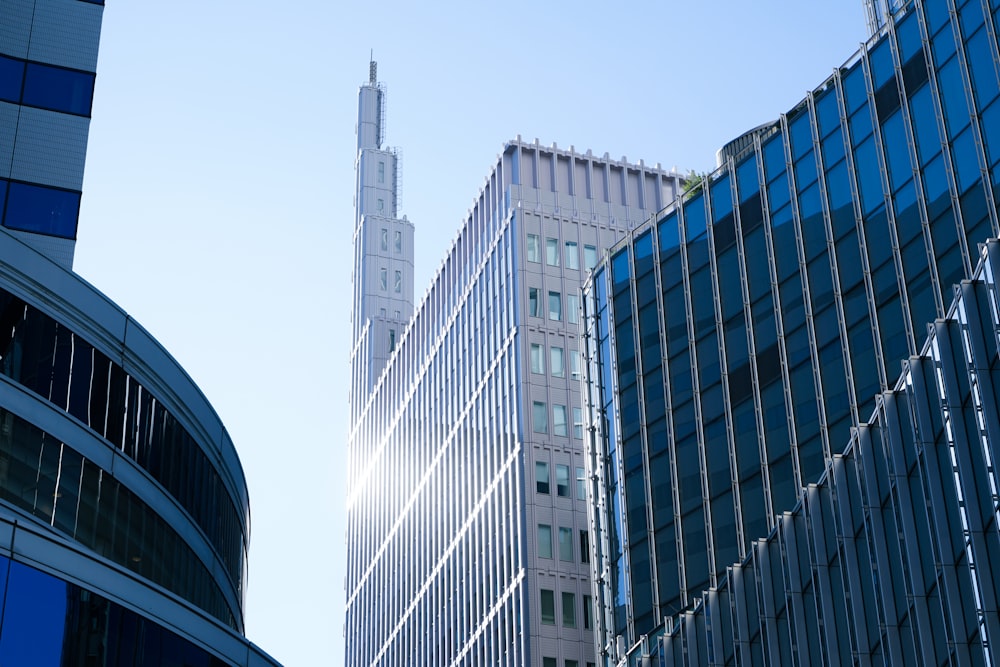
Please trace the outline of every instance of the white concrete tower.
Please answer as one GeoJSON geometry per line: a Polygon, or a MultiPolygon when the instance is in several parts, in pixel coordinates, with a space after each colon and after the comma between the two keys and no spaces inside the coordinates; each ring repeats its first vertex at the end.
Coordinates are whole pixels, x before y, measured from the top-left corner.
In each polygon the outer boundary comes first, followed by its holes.
{"type": "Polygon", "coordinates": [[[352,328],[352,420],[384,368],[413,312],[413,269],[414,263],[413,240],[414,227],[404,216],[398,219],[399,185],[399,162],[396,150],[384,147],[385,105],[385,87],[377,81],[377,64],[371,60],[368,82],[360,87],[357,136],[354,250],[352,328]]]}

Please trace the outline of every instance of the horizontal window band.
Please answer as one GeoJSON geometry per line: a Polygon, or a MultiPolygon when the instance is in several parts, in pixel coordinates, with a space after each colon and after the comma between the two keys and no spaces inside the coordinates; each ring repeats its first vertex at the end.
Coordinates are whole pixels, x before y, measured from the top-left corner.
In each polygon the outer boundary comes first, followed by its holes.
{"type": "Polygon", "coordinates": [[[76,239],[81,192],[24,182],[0,179],[0,219],[6,228],[68,239],[76,239]]]}
{"type": "Polygon", "coordinates": [[[0,55],[0,100],[37,108],[86,117],[90,118],[95,80],[95,73],[46,64],[0,55]]]}

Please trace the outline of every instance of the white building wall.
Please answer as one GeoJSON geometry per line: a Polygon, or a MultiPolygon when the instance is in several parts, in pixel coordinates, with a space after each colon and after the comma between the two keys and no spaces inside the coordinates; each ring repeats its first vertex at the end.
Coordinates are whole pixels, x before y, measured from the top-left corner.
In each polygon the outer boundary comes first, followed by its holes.
{"type": "MultiPolygon", "coordinates": [[[[477,655],[480,664],[541,665],[544,657],[578,661],[579,667],[595,661],[593,632],[584,627],[584,599],[592,594],[588,564],[583,561],[580,534],[588,529],[587,501],[577,490],[578,470],[584,470],[582,439],[574,432],[574,408],[582,408],[578,376],[574,376],[570,354],[580,346],[580,323],[569,314],[591,260],[674,198],[680,177],[640,165],[517,141],[506,144],[426,296],[364,404],[356,398],[349,458],[347,616],[347,665],[447,664],[477,655]],[[552,591],[555,607],[554,623],[541,622],[541,591],[552,591]],[[551,526],[552,558],[543,555],[538,544],[538,525],[551,526]],[[536,462],[548,464],[549,493],[537,492],[536,462]],[[532,373],[531,344],[544,349],[545,372],[532,373]],[[534,403],[543,405],[547,423],[544,434],[534,432],[534,403]],[[561,559],[558,529],[569,529],[571,552],[561,559]],[[566,466],[569,488],[561,496],[556,484],[557,466],[566,466]],[[538,236],[539,261],[528,261],[528,234],[538,236]],[[548,316],[548,292],[559,295],[560,318],[548,316]],[[552,373],[552,348],[563,350],[563,373],[552,373]],[[554,406],[565,406],[566,432],[557,431],[554,406]],[[529,313],[531,288],[539,291],[537,315],[529,313]],[[564,592],[573,606],[573,628],[562,605],[564,592]],[[546,256],[548,239],[554,240],[558,266],[546,256]]],[[[366,257],[379,262],[381,221],[369,216],[366,257]]],[[[378,270],[365,266],[364,281],[379,280],[378,270]]]]}

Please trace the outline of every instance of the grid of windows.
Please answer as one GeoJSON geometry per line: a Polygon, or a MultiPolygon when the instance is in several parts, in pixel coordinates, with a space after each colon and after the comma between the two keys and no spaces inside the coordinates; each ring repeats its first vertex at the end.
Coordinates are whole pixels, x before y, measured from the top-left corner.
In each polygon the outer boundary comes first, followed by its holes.
{"type": "Polygon", "coordinates": [[[979,279],[963,283],[948,317],[936,321],[921,355],[909,358],[894,389],[882,392],[866,425],[853,432],[842,455],[829,460],[824,473],[795,506],[777,518],[774,532],[756,544],[717,589],[703,596],[688,614],[678,616],[671,631],[633,656],[650,655],[650,666],[709,664],[684,647],[711,643],[715,664],[729,664],[741,656],[752,663],[833,664],[856,661],[893,665],[936,664],[996,664],[997,650],[990,640],[996,627],[991,608],[1000,561],[996,521],[997,472],[992,464],[1000,454],[996,426],[999,422],[997,386],[984,378],[1000,357],[998,290],[995,278],[1000,270],[1000,244],[991,239],[979,279]],[[739,634],[706,632],[707,627],[740,628],[739,634]],[[952,553],[943,564],[932,554],[952,553]],[[778,639],[765,650],[765,636],[778,639]],[[792,636],[805,637],[806,641],[790,642],[792,636]]]}
{"type": "Polygon", "coordinates": [[[600,643],[615,655],[614,636],[632,643],[695,602],[777,525],[776,518],[796,505],[805,486],[820,479],[826,464],[879,406],[879,396],[894,385],[899,364],[918,353],[926,323],[945,316],[955,284],[971,275],[977,246],[1000,230],[994,203],[1000,181],[1000,89],[997,78],[996,7],[985,13],[985,3],[908,2],[878,37],[776,123],[756,131],[732,159],[619,246],[597,268],[584,301],[587,351],[592,358],[588,420],[599,436],[590,460],[608,462],[597,470],[597,522],[608,547],[596,569],[610,574],[601,588],[600,643]]]}
{"type": "MultiPolygon", "coordinates": [[[[579,405],[579,384],[566,377],[566,353],[578,340],[565,308],[583,275],[567,273],[580,260],[567,255],[563,229],[551,222],[552,208],[511,205],[542,198],[520,179],[531,163],[564,157],[515,142],[508,145],[419,309],[396,341],[396,350],[369,395],[355,396],[349,449],[347,615],[345,629],[348,664],[408,665],[477,661],[505,666],[541,664],[543,651],[538,628],[544,605],[544,617],[560,627],[544,629],[547,636],[564,635],[563,592],[579,597],[590,587],[574,552],[584,506],[572,499],[571,461],[579,461],[581,441],[569,439],[570,405],[579,405]],[[555,502],[574,517],[561,532],[550,510],[555,502]],[[547,585],[546,575],[572,573],[572,584],[547,585]],[[509,197],[516,182],[518,199],[509,197]],[[559,558],[569,548],[570,560],[559,558]]],[[[679,184],[673,174],[614,164],[607,167],[638,188],[640,178],[653,185],[648,208],[624,205],[625,191],[607,194],[610,205],[591,226],[559,217],[558,226],[576,226],[594,247],[625,235],[629,227],[658,209],[679,184]]],[[[558,638],[559,667],[567,655],[593,656],[590,632],[558,638]]],[[[586,172],[605,165],[591,157],[569,156],[586,172]]]]}

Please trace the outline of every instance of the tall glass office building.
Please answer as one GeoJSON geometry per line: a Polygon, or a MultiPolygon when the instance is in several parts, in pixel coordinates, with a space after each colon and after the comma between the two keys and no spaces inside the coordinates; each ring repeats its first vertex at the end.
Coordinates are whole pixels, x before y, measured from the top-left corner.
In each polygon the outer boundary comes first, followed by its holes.
{"type": "MultiPolygon", "coordinates": [[[[355,321],[356,331],[380,334],[391,351],[383,371],[373,379],[371,393],[354,395],[349,467],[346,663],[353,666],[466,664],[553,667],[586,667],[595,663],[584,460],[579,331],[580,285],[605,248],[675,198],[680,178],[659,168],[515,140],[505,145],[424,300],[400,335],[389,339],[391,320],[355,321]]],[[[379,255],[381,222],[372,234],[356,234],[355,239],[374,239],[376,252],[356,251],[356,257],[384,263],[395,260],[390,234],[389,252],[379,255]]],[[[356,264],[355,276],[374,276],[376,297],[382,288],[378,272],[356,264]]],[[[355,301],[355,318],[364,317],[365,304],[355,301]]],[[[356,299],[366,291],[355,285],[356,299]]]]}
{"type": "Polygon", "coordinates": [[[277,665],[243,636],[249,511],[246,482],[233,444],[214,410],[184,371],[138,323],[71,270],[103,2],[78,0],[13,0],[3,3],[0,25],[0,256],[0,663],[7,665],[277,665]]]}
{"type": "MultiPolygon", "coordinates": [[[[831,466],[858,433],[884,427],[885,393],[895,390],[903,361],[919,358],[929,323],[946,316],[957,284],[973,277],[981,244],[998,233],[996,195],[1000,177],[999,2],[927,0],[879,4],[885,13],[875,35],[857,54],[771,126],[753,130],[741,151],[736,141],[717,171],[610,252],[585,295],[589,379],[590,463],[593,485],[599,643],[603,662],[613,664],[651,633],[676,633],[680,619],[701,610],[685,628],[687,659],[696,664],[786,663],[788,641],[801,664],[875,659],[906,665],[912,654],[875,646],[889,635],[935,633],[942,613],[950,625],[941,641],[970,644],[969,660],[982,662],[995,614],[989,580],[972,573],[985,558],[940,542],[925,550],[908,541],[898,581],[880,567],[881,552],[896,552],[920,527],[862,537],[851,531],[872,525],[829,517],[826,546],[845,560],[836,564],[814,544],[796,551],[780,537],[781,517],[801,503],[803,489],[840,469],[831,466]],[[734,596],[731,616],[708,605],[706,591],[733,590],[733,577],[747,575],[758,607],[752,616],[734,596]],[[788,607],[779,621],[777,597],[801,593],[808,582],[807,610],[788,607]],[[745,564],[767,539],[770,574],[745,564]],[[807,611],[817,615],[825,653],[806,626],[795,625],[807,611]],[[920,617],[910,596],[926,596],[938,616],[920,617]],[[920,587],[944,581],[948,568],[964,571],[946,591],[920,587]],[[869,549],[869,559],[847,559],[853,540],[869,549]],[[833,632],[845,603],[855,624],[833,632]],[[696,643],[732,643],[697,654],[696,643]],[[751,648],[754,631],[765,649],[751,648]]],[[[908,512],[975,542],[960,513],[942,516],[916,496],[908,512]]],[[[920,648],[917,656],[938,663],[938,649],[920,648]]],[[[868,516],[881,506],[859,503],[850,510],[868,516]]],[[[995,540],[996,526],[986,519],[985,541],[995,540]]],[[[967,514],[971,497],[964,488],[959,503],[967,514]]],[[[954,347],[952,364],[967,358],[954,347]]],[[[958,468],[942,460],[948,475],[958,468]]],[[[978,302],[996,311],[995,300],[978,302]]]]}

